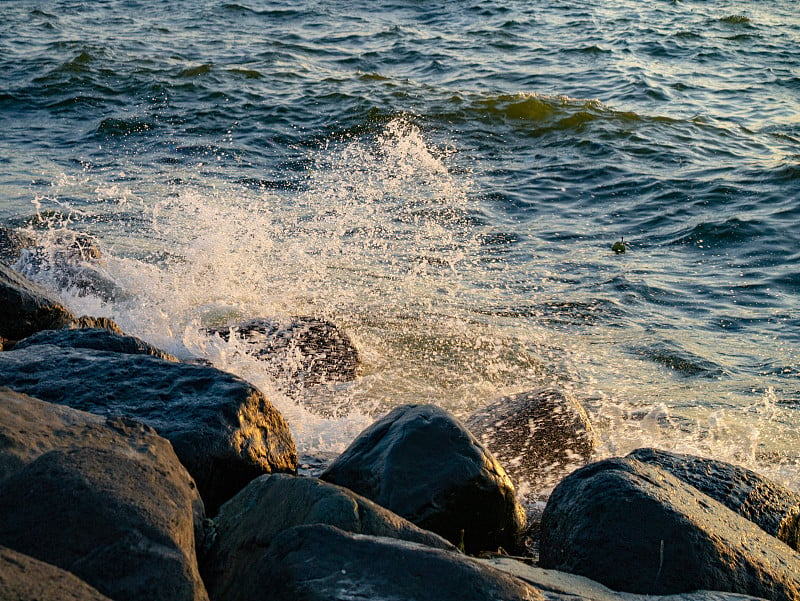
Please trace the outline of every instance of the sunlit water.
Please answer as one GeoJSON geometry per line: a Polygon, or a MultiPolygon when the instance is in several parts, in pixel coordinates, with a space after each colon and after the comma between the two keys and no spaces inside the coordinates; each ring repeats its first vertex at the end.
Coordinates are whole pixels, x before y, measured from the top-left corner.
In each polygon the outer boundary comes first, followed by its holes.
{"type": "MultiPolygon", "coordinates": [[[[0,218],[47,241],[65,230],[90,233],[105,253],[100,269],[122,291],[113,302],[58,286],[62,299],[77,313],[112,316],[127,331],[182,357],[202,357],[259,385],[285,414],[303,454],[329,456],[342,450],[373,419],[399,403],[433,402],[462,417],[499,396],[547,385],[570,390],[587,408],[600,437],[598,458],[649,445],[736,461],[800,490],[800,321],[800,20],[794,2],[462,1],[444,3],[278,2],[11,2],[0,5],[0,218]],[[354,339],[364,363],[359,380],[292,396],[238,345],[202,334],[202,328],[251,317],[314,315],[336,322],[354,339]],[[623,236],[629,251],[617,256],[610,246],[623,236]]],[[[54,285],[46,271],[36,279],[54,285]]]]}

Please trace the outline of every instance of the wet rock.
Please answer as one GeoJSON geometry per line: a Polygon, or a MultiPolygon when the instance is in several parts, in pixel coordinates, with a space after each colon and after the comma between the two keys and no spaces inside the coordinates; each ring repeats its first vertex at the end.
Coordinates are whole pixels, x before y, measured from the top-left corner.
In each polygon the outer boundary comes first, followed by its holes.
{"type": "Polygon", "coordinates": [[[427,601],[540,601],[546,599],[567,599],[559,595],[542,591],[520,580],[476,562],[462,555],[396,539],[351,534],[328,525],[305,525],[281,532],[253,567],[249,579],[241,580],[237,589],[218,601],[285,601],[289,599],[302,599],[306,601],[350,601],[356,599],[381,599],[427,601]]]}
{"type": "Polygon", "coordinates": [[[587,578],[554,570],[540,568],[509,557],[495,557],[487,559],[480,559],[479,561],[509,574],[542,589],[565,595],[597,601],[756,601],[761,598],[720,591],[696,591],[681,594],[658,596],[616,592],[599,583],[587,578]]]}
{"type": "Polygon", "coordinates": [[[463,545],[467,552],[475,553],[500,547],[510,551],[517,549],[517,539],[525,525],[525,514],[517,499],[512,483],[499,463],[461,423],[444,410],[433,405],[405,405],[397,408],[362,432],[346,451],[323,472],[321,479],[346,487],[374,501],[423,528],[437,533],[456,545],[463,545]]]}
{"type": "Polygon", "coordinates": [[[19,261],[22,257],[25,250],[35,247],[36,243],[34,239],[27,235],[15,230],[0,225],[0,263],[10,267],[19,261]]]}
{"type": "Polygon", "coordinates": [[[63,407],[58,407],[0,388],[0,544],[73,573],[105,595],[120,601],[161,598],[197,600],[208,599],[196,562],[195,541],[203,520],[203,505],[194,482],[178,459],[168,441],[158,436],[152,428],[125,418],[106,419],[63,407]]]}
{"type": "Polygon", "coordinates": [[[247,580],[253,569],[274,538],[281,532],[295,526],[307,524],[329,524],[347,532],[402,539],[456,552],[455,548],[439,536],[421,529],[402,518],[349,490],[312,478],[276,474],[261,477],[253,481],[232,499],[223,506],[215,520],[213,541],[204,555],[203,576],[212,599],[227,599],[235,597],[235,591],[243,580],[247,580]]]}
{"type": "Polygon", "coordinates": [[[267,362],[269,371],[278,379],[288,382],[295,386],[306,387],[328,382],[347,382],[356,379],[360,363],[359,354],[350,338],[337,326],[325,320],[309,317],[295,317],[288,320],[255,319],[219,328],[208,329],[206,333],[218,335],[225,340],[229,340],[231,335],[247,342],[250,354],[267,362]]]}
{"type": "Polygon", "coordinates": [[[595,447],[594,430],[584,409],[574,397],[554,389],[541,389],[500,399],[475,412],[467,419],[466,424],[470,430],[502,464],[521,494],[528,492],[535,493],[553,486],[566,474],[590,461],[595,447]]]}
{"type": "Polygon", "coordinates": [[[124,335],[124,333],[118,324],[109,318],[103,317],[82,316],[70,322],[66,327],[73,329],[82,329],[80,328],[94,329],[99,328],[104,329],[116,334],[124,335]]]}
{"type": "Polygon", "coordinates": [[[0,546],[0,597],[5,601],[109,601],[111,600],[69,572],[6,548],[0,546]]]}
{"type": "Polygon", "coordinates": [[[628,457],[663,469],[747,519],[796,550],[800,550],[800,495],[791,491],[748,469],[725,462],[689,455],[679,454],[651,448],[643,448],[631,452],[628,457]]]}
{"type": "Polygon", "coordinates": [[[258,389],[237,377],[213,368],[176,363],[147,355],[126,354],[85,348],[71,348],[42,344],[0,353],[0,382],[16,390],[44,400],[103,415],[132,417],[150,425],[171,442],[177,455],[197,482],[209,514],[215,513],[217,508],[255,477],[270,472],[295,472],[297,465],[297,453],[287,424],[282,416],[258,389]]]}
{"type": "Polygon", "coordinates": [[[800,599],[800,555],[741,516],[661,469],[629,458],[615,458],[588,465],[569,475],[553,491],[542,516],[539,565],[589,577],[615,590],[660,595],[702,590],[726,591],[783,601],[800,599]]]}
{"type": "Polygon", "coordinates": [[[50,329],[58,329],[65,326],[76,318],[69,311],[43,289],[26,278],[4,265],[0,264],[0,321],[0,337],[10,340],[19,340],[41,330],[50,329]]]}
{"type": "MultiPolygon", "coordinates": [[[[126,354],[138,354],[149,355],[177,363],[177,358],[136,337],[115,333],[108,329],[102,328],[81,328],[75,329],[69,328],[60,330],[47,330],[39,332],[17,343],[14,349],[18,350],[39,345],[51,345],[63,348],[90,349],[126,354]]],[[[91,322],[86,318],[81,318],[88,326],[91,322]]]]}

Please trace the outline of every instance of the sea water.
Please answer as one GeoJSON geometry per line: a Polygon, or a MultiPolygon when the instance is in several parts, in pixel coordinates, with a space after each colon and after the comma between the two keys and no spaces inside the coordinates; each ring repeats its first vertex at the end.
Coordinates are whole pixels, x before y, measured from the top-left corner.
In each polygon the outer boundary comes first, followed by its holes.
{"type": "Polygon", "coordinates": [[[81,290],[42,271],[33,274],[76,313],[109,316],[131,333],[184,358],[202,358],[258,384],[287,418],[303,455],[328,457],[340,452],[368,423],[400,403],[437,403],[461,417],[502,396],[550,385],[570,392],[585,405],[598,435],[598,459],[648,445],[735,461],[800,490],[800,221],[800,14],[793,0],[750,1],[514,0],[429,2],[140,0],[70,1],[6,0],[0,7],[0,219],[49,243],[70,232],[92,235],[104,255],[98,268],[117,288],[113,299],[81,290]],[[357,381],[293,393],[237,343],[205,335],[202,328],[258,317],[287,318],[295,314],[329,319],[348,333],[360,351],[364,372],[357,381]],[[611,244],[624,239],[628,252],[615,254],[611,244]]]}

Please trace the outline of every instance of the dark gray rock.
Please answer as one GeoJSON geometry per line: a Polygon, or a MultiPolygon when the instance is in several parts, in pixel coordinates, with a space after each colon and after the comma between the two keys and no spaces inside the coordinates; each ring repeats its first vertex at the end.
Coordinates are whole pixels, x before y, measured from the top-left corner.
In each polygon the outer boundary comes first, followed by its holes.
{"type": "Polygon", "coordinates": [[[346,489],[312,478],[275,474],[260,477],[252,482],[222,507],[214,523],[213,541],[204,555],[203,564],[203,577],[212,599],[227,599],[232,597],[242,581],[248,579],[253,567],[279,533],[292,527],[307,524],[327,524],[352,533],[397,538],[457,552],[452,545],[437,535],[421,529],[384,508],[346,489]]]}
{"type": "Polygon", "coordinates": [[[307,525],[285,530],[277,536],[252,570],[249,578],[240,582],[238,588],[217,601],[283,601],[290,600],[317,601],[387,600],[420,601],[539,601],[546,599],[568,599],[562,596],[544,592],[513,577],[458,554],[396,539],[351,534],[328,525],[307,525]]]}
{"type": "Polygon", "coordinates": [[[461,423],[444,410],[433,405],[405,405],[397,408],[362,432],[344,453],[323,472],[321,479],[346,487],[372,500],[423,528],[437,533],[471,553],[502,547],[509,551],[517,548],[518,538],[525,525],[525,513],[518,501],[512,483],[499,463],[461,423]]]}
{"type": "Polygon", "coordinates": [[[251,480],[261,474],[274,472],[295,472],[297,465],[297,454],[289,428],[282,416],[258,389],[237,377],[213,368],[175,363],[147,355],[135,355],[80,348],[67,348],[50,345],[34,345],[0,354],[0,384],[49,402],[67,405],[78,409],[108,416],[128,416],[148,424],[171,442],[177,455],[195,479],[210,514],[251,480]]]}
{"type": "Polygon", "coordinates": [[[0,432],[3,447],[0,458],[5,477],[0,482],[0,544],[73,573],[104,594],[119,601],[163,598],[201,601],[208,598],[197,567],[195,541],[203,515],[202,502],[193,480],[178,460],[169,442],[143,424],[122,418],[106,420],[72,410],[60,411],[41,402],[3,390],[0,432]],[[47,435],[47,418],[53,418],[52,433],[47,435]]]}
{"type": "Polygon", "coordinates": [[[0,263],[10,267],[19,261],[23,256],[25,250],[35,247],[36,241],[31,237],[19,231],[2,226],[0,226],[0,263]]]}
{"type": "Polygon", "coordinates": [[[744,518],[663,470],[629,458],[616,458],[595,463],[578,470],[563,480],[554,490],[542,516],[539,565],[588,577],[616,590],[647,594],[668,594],[702,590],[726,591],[783,601],[800,599],[800,555],[744,518]]]}
{"type": "MultiPolygon", "coordinates": [[[[83,327],[57,330],[46,330],[38,332],[18,342],[14,348],[18,350],[39,345],[51,345],[63,348],[90,349],[126,354],[138,354],[149,355],[177,363],[177,358],[136,337],[119,334],[105,328],[91,328],[83,327]]],[[[82,323],[91,324],[84,316],[82,323]]],[[[81,324],[80,320],[76,320],[75,325],[81,324]]]]}
{"type": "Polygon", "coordinates": [[[725,462],[689,455],[679,454],[651,448],[643,448],[631,452],[628,457],[662,468],[750,521],[796,550],[800,550],[800,495],[789,490],[748,469],[725,462]]]}
{"type": "Polygon", "coordinates": [[[288,320],[268,319],[255,319],[223,327],[207,329],[207,333],[217,335],[228,341],[231,335],[247,342],[252,355],[267,362],[268,369],[274,376],[295,386],[306,387],[328,382],[349,382],[357,377],[360,364],[359,354],[351,339],[340,328],[328,321],[312,317],[300,316],[288,320]]]}
{"type": "Polygon", "coordinates": [[[0,264],[0,337],[14,341],[21,339],[41,330],[62,328],[76,318],[69,311],[43,289],[7,266],[0,264]]]}
{"type": "Polygon", "coordinates": [[[471,431],[501,463],[520,492],[535,494],[552,487],[566,474],[590,461],[595,447],[594,431],[585,410],[575,398],[555,389],[541,389],[500,399],[475,412],[467,419],[466,424],[471,431]]]}
{"type": "Polygon", "coordinates": [[[522,580],[540,589],[575,597],[590,599],[594,601],[755,601],[761,598],[720,591],[696,591],[681,594],[658,596],[616,592],[599,583],[584,577],[553,570],[549,570],[528,564],[511,557],[492,557],[478,560],[522,580]]]}
{"type": "Polygon", "coordinates": [[[0,600],[5,601],[111,601],[109,599],[71,573],[4,547],[0,547],[0,600]]]}

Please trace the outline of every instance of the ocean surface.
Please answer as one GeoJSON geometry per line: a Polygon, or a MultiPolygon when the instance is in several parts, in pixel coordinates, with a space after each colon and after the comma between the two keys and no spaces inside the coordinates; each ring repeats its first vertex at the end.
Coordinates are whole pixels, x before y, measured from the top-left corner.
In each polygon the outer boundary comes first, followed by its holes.
{"type": "Polygon", "coordinates": [[[598,433],[598,459],[648,445],[735,461],[800,490],[800,14],[796,0],[593,0],[309,1],[5,0],[0,8],[0,223],[28,231],[53,248],[67,233],[89,234],[103,253],[98,269],[116,287],[113,295],[95,294],[42,268],[28,274],[56,291],[74,313],[110,316],[127,331],[182,357],[202,357],[259,385],[287,418],[303,455],[327,457],[344,449],[359,431],[396,404],[437,403],[461,417],[502,396],[549,385],[569,391],[585,405],[598,433]],[[311,315],[331,320],[351,335],[361,353],[364,374],[356,381],[294,393],[236,344],[203,334],[203,328],[248,318],[311,315]],[[624,238],[628,252],[615,254],[611,244],[624,238]]]}

